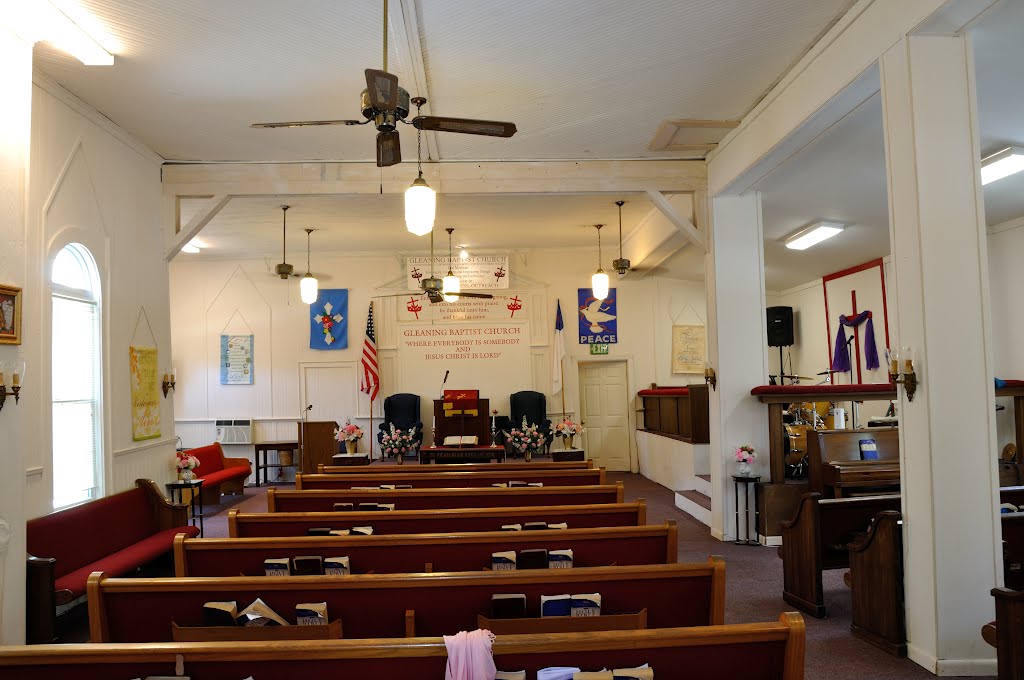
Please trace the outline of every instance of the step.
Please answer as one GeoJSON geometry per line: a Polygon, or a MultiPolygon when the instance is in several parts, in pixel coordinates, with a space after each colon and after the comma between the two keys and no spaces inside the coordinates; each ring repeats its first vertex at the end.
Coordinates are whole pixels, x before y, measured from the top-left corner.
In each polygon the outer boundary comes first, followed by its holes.
{"type": "Polygon", "coordinates": [[[696,475],[694,479],[694,489],[706,496],[711,496],[711,480],[710,475],[696,475]]]}
{"type": "Polygon", "coordinates": [[[711,501],[710,497],[696,490],[681,490],[675,492],[675,503],[678,508],[685,512],[704,524],[710,526],[711,518],[711,501]]]}

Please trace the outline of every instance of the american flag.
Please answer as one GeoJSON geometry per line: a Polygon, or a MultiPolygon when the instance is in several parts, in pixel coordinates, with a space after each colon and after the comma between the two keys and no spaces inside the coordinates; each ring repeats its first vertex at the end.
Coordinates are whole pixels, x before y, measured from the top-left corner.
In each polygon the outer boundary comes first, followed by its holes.
{"type": "Polygon", "coordinates": [[[373,317],[373,306],[371,301],[369,309],[366,326],[361,362],[363,370],[363,375],[360,382],[360,390],[369,395],[371,403],[374,401],[379,391],[379,374],[373,317]]]}

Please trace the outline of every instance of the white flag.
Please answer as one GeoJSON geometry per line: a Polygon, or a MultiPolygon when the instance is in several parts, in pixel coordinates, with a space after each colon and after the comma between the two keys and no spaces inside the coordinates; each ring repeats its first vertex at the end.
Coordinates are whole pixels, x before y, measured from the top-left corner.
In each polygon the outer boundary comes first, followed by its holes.
{"type": "Polygon", "coordinates": [[[557,394],[562,390],[562,361],[566,354],[564,340],[564,326],[559,301],[557,304],[553,350],[554,358],[553,364],[552,395],[557,394]]]}

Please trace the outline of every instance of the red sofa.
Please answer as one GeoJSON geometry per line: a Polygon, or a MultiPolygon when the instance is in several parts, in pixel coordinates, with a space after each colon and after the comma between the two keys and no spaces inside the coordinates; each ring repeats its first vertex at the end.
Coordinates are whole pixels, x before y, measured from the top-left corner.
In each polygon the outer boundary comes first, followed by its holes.
{"type": "Polygon", "coordinates": [[[98,499],[28,521],[26,531],[28,559],[27,570],[27,605],[26,610],[27,638],[30,643],[52,642],[56,637],[55,606],[68,604],[85,594],[88,576],[94,571],[114,572],[124,575],[172,550],[175,534],[198,535],[198,527],[188,526],[186,506],[169,504],[152,480],[139,479],[134,489],[98,499]]]}
{"type": "Polygon", "coordinates": [[[252,473],[251,464],[247,458],[229,458],[225,457],[220,443],[214,443],[209,445],[189,450],[189,454],[199,459],[201,465],[195,470],[197,477],[203,479],[202,499],[204,504],[219,504],[221,493],[243,494],[245,479],[252,473]]]}

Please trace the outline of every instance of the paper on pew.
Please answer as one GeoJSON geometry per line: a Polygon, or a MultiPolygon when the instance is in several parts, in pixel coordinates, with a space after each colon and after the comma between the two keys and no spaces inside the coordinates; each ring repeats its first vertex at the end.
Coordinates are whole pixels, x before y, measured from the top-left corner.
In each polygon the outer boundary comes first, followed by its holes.
{"type": "Polygon", "coordinates": [[[572,680],[574,674],[582,670],[576,667],[548,667],[537,671],[537,680],[572,680]]]}
{"type": "Polygon", "coordinates": [[[520,671],[496,671],[495,680],[526,680],[526,670],[520,671]]]}
{"type": "Polygon", "coordinates": [[[259,598],[258,598],[239,614],[239,619],[241,624],[247,626],[260,626],[277,625],[286,626],[290,624],[259,598]]]}
{"type": "Polygon", "coordinates": [[[363,535],[367,536],[373,534],[373,526],[360,526],[358,527],[352,527],[350,530],[351,535],[363,535]]]}
{"type": "Polygon", "coordinates": [[[547,529],[568,529],[567,523],[564,522],[560,523],[550,523],[547,525],[547,529]]]}
{"type": "Polygon", "coordinates": [[[507,531],[522,531],[522,524],[509,524],[507,525],[502,525],[500,530],[507,531]]]}
{"type": "Polygon", "coordinates": [[[636,668],[626,669],[614,669],[612,672],[614,680],[654,680],[654,670],[647,664],[636,668]]]}
{"type": "Polygon", "coordinates": [[[572,680],[614,680],[613,672],[609,671],[581,671],[573,674],[572,680]]]}

